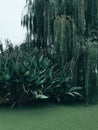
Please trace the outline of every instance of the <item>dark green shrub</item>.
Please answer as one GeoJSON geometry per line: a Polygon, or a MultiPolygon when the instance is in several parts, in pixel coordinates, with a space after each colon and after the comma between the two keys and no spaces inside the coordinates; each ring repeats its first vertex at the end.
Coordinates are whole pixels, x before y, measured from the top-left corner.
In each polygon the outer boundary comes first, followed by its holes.
{"type": "Polygon", "coordinates": [[[74,98],[77,96],[82,96],[76,91],[80,88],[73,88],[73,89],[67,85],[66,78],[67,77],[62,76],[61,72],[57,64],[55,63],[53,63],[53,61],[46,57],[37,50],[35,49],[31,52],[22,50],[18,48],[19,49],[14,49],[13,51],[9,53],[9,51],[5,51],[3,55],[1,53],[0,58],[1,59],[0,66],[0,96],[9,102],[13,103],[14,104],[21,104],[29,102],[39,98],[41,99],[52,98],[56,98],[56,99],[61,101],[66,100],[67,95],[69,95],[74,98]]]}

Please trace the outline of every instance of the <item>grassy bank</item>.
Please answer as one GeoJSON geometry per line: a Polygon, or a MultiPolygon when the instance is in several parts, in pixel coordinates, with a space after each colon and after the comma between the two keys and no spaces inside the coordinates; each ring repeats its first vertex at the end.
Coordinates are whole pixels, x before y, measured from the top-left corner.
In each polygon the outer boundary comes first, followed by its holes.
{"type": "Polygon", "coordinates": [[[69,106],[71,105],[64,106],[66,105],[59,105],[47,104],[43,105],[39,104],[40,105],[32,106],[28,107],[28,106],[25,107],[12,109],[3,107],[0,108],[0,130],[51,130],[49,129],[54,130],[97,130],[98,128],[98,114],[97,116],[98,110],[98,105],[89,106],[77,105],[69,106]]]}

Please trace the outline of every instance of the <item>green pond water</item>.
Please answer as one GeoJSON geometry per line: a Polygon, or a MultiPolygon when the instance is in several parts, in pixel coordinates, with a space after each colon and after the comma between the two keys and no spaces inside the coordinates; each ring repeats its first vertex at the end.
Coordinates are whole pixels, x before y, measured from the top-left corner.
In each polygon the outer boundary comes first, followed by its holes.
{"type": "Polygon", "coordinates": [[[83,105],[65,105],[47,104],[38,104],[40,105],[33,106],[29,106],[18,108],[12,109],[8,107],[0,107],[0,130],[98,130],[98,105],[87,106],[83,105]]]}

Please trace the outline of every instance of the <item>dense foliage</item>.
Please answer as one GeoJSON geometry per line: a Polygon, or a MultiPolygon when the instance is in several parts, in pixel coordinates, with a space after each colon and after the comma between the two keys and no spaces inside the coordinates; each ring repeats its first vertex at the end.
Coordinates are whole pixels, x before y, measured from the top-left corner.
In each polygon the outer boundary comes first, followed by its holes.
{"type": "Polygon", "coordinates": [[[61,69],[61,71],[65,72],[68,78],[69,77],[70,78],[73,86],[80,86],[82,87],[84,92],[83,94],[85,99],[87,103],[93,103],[97,101],[98,85],[98,54],[97,50],[98,46],[98,4],[97,0],[46,0],[37,0],[31,1],[33,0],[27,0],[26,3],[26,7],[25,5],[26,12],[23,17],[21,22],[24,28],[25,26],[27,30],[27,36],[28,44],[30,40],[31,42],[32,40],[32,36],[38,49],[42,50],[44,55],[47,55],[57,61],[57,63],[61,69]]]}
{"type": "Polygon", "coordinates": [[[71,82],[72,86],[78,86],[82,87],[83,91],[83,96],[86,102],[89,103],[93,103],[97,102],[98,96],[98,51],[97,53],[98,47],[98,4],[97,0],[43,0],[27,0],[25,8],[26,12],[23,17],[21,23],[27,30],[27,39],[28,43],[34,39],[35,43],[35,45],[38,49],[43,51],[43,54],[50,57],[57,62],[63,77],[69,77],[69,78],[71,82]]]}
{"type": "Polygon", "coordinates": [[[26,0],[25,13],[22,17],[21,23],[23,27],[26,27],[27,33],[26,37],[26,41],[19,47],[12,48],[14,47],[10,44],[8,44],[7,49],[4,51],[1,44],[0,65],[0,96],[2,100],[4,99],[9,102],[16,104],[20,104],[25,103],[30,101],[32,102],[38,98],[43,99],[51,98],[55,99],[59,102],[74,101],[82,99],[88,103],[96,103],[98,99],[98,38],[98,7],[97,0],[32,0],[26,0]]]}
{"type": "Polygon", "coordinates": [[[62,76],[60,71],[59,67],[56,62],[53,61],[47,57],[46,57],[36,48],[31,51],[31,47],[26,47],[27,50],[24,49],[24,44],[19,47],[15,47],[14,49],[10,43],[8,47],[4,52],[2,49],[0,56],[0,99],[1,103],[4,102],[13,103],[13,105],[19,104],[17,105],[19,105],[32,101],[32,102],[37,99],[42,99],[53,98],[59,102],[61,101],[68,100],[68,98],[69,96],[71,101],[71,97],[75,98],[76,97],[81,98],[81,94],[78,91],[82,89],[79,87],[74,87],[68,82],[66,78],[62,76]]]}

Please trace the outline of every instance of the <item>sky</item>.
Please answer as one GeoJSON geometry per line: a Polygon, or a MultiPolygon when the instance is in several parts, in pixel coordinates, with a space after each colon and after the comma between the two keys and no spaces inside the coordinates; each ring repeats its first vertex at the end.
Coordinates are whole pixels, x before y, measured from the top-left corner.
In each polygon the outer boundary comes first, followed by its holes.
{"type": "Polygon", "coordinates": [[[21,28],[21,17],[23,10],[23,9],[25,5],[26,0],[0,0],[0,40],[4,41],[2,40],[9,38],[7,39],[11,40],[12,43],[17,44],[21,43],[24,40],[25,36],[25,30],[24,30],[22,26],[21,28]]]}

